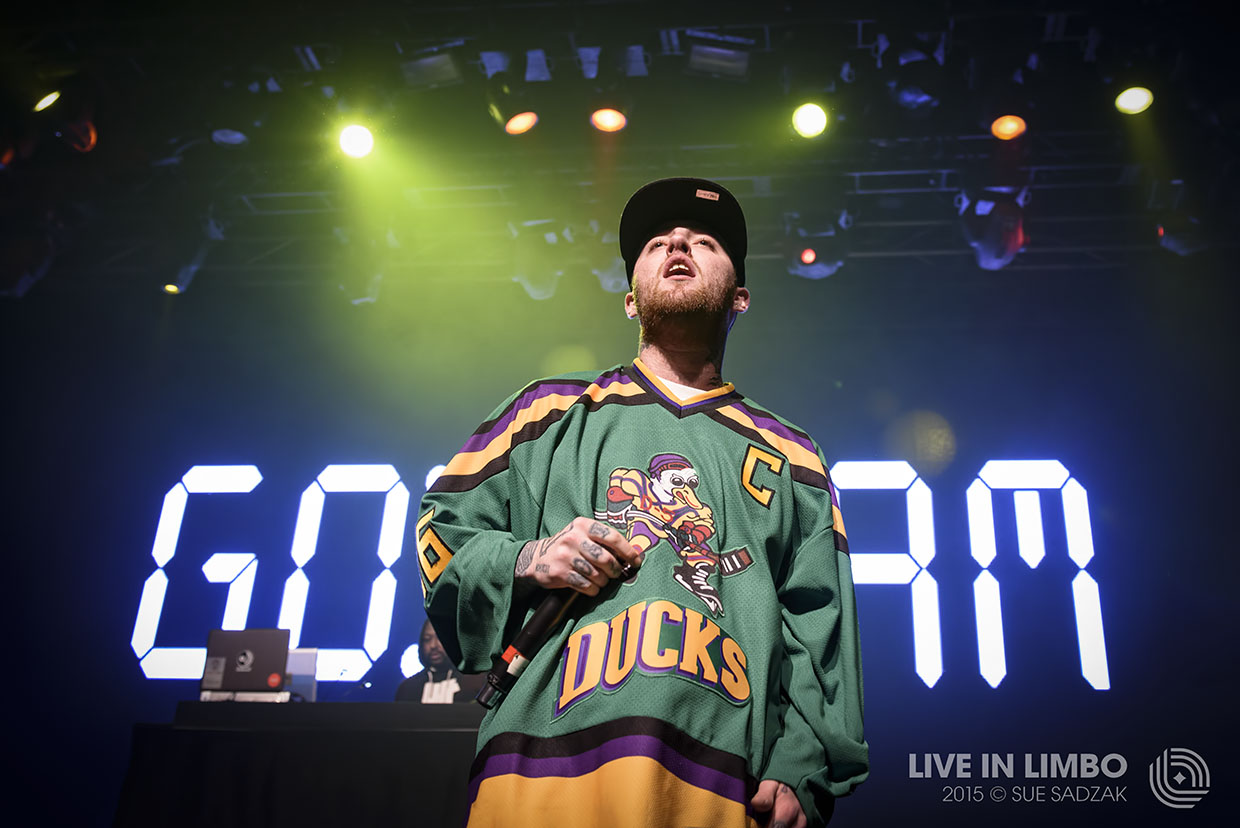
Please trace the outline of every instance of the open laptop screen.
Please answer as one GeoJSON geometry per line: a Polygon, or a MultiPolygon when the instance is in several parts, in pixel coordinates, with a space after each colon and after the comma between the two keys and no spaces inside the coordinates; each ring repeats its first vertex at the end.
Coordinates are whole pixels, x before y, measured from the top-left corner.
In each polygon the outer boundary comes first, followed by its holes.
{"type": "Polygon", "coordinates": [[[290,635],[289,630],[273,629],[217,630],[209,631],[205,667],[200,690],[249,692],[280,691],[284,685],[290,635]]]}

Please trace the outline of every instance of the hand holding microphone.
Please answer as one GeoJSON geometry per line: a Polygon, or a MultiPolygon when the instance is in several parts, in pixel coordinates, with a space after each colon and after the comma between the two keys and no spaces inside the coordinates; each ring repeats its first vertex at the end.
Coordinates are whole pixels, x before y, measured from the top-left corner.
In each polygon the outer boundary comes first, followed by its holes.
{"type": "Polygon", "coordinates": [[[485,707],[491,708],[508,692],[538,649],[547,633],[557,625],[570,604],[580,594],[596,596],[611,579],[632,577],[645,555],[634,550],[625,537],[614,528],[591,518],[577,517],[556,535],[526,543],[517,557],[514,573],[517,583],[539,587],[549,590],[529,620],[506,650],[497,660],[476,700],[485,707]]]}
{"type": "Polygon", "coordinates": [[[548,589],[569,588],[593,597],[613,578],[630,576],[640,564],[640,555],[617,529],[593,519],[578,516],[556,535],[526,543],[518,556],[514,574],[519,582],[548,589]],[[622,572],[627,564],[634,568],[626,573],[622,572]]]}

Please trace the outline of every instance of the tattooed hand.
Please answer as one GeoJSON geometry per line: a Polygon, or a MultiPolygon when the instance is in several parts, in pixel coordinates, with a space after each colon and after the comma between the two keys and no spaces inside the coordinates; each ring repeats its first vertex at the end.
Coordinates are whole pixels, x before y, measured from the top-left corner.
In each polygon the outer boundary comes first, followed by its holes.
{"type": "Polygon", "coordinates": [[[569,587],[593,597],[611,579],[621,576],[624,564],[640,565],[641,557],[615,528],[590,518],[578,517],[553,536],[528,542],[522,548],[517,558],[514,573],[519,584],[553,588],[569,587]]]}
{"type": "Polygon", "coordinates": [[[793,789],[785,783],[776,780],[768,779],[762,781],[751,803],[761,825],[771,828],[807,828],[807,818],[793,789]]]}

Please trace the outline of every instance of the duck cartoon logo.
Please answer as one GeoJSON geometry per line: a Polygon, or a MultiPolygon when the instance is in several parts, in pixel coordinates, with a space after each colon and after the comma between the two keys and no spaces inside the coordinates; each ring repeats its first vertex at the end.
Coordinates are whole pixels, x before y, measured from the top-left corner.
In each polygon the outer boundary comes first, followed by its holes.
{"type": "MultiPolygon", "coordinates": [[[[716,618],[724,614],[718,583],[720,576],[720,555],[711,547],[710,540],[716,533],[712,509],[699,498],[697,491],[701,478],[689,459],[679,454],[663,453],[652,457],[647,469],[615,468],[610,475],[606,511],[595,511],[596,519],[605,520],[622,532],[637,551],[644,554],[665,539],[678,556],[672,574],[678,583],[703,602],[716,618]]],[[[745,549],[729,553],[729,558],[738,558],[747,566],[751,561],[745,549]]],[[[728,574],[734,574],[745,566],[730,566],[728,574]]]]}

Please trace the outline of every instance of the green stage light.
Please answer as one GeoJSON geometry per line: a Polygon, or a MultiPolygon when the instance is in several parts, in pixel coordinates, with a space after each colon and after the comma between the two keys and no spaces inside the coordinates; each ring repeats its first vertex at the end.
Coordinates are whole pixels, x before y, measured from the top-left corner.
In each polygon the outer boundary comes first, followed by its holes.
{"type": "Polygon", "coordinates": [[[1132,115],[1141,113],[1150,107],[1153,101],[1153,96],[1150,90],[1144,87],[1129,87],[1122,92],[1115,98],[1115,107],[1122,113],[1132,115]]]}
{"type": "Polygon", "coordinates": [[[350,157],[359,158],[365,157],[372,151],[374,144],[373,136],[368,129],[360,125],[348,125],[341,131],[339,141],[341,150],[350,157]]]}
{"type": "Polygon", "coordinates": [[[812,103],[806,103],[796,108],[792,116],[792,123],[795,130],[799,135],[805,138],[813,138],[823,133],[827,126],[828,118],[826,111],[819,105],[812,103]]]}

